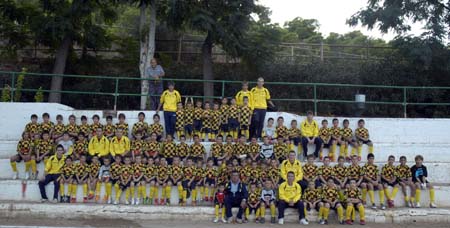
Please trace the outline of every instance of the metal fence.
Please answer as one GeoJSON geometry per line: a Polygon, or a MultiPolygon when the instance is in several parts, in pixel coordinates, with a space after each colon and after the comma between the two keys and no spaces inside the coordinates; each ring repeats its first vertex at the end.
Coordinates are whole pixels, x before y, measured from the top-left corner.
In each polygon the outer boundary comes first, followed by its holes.
{"type": "MultiPolygon", "coordinates": [[[[366,85],[350,84],[308,83],[288,82],[265,82],[266,86],[270,89],[273,98],[272,100],[276,102],[286,102],[292,104],[304,103],[309,104],[312,110],[316,113],[325,113],[325,111],[319,109],[319,105],[335,104],[349,104],[361,109],[366,105],[402,106],[402,117],[408,117],[408,108],[418,106],[427,106],[442,107],[448,111],[450,108],[450,102],[447,95],[450,91],[450,87],[429,87],[407,86],[366,85]],[[420,100],[411,96],[422,93],[430,93],[429,97],[436,97],[436,91],[444,91],[443,99],[426,99],[420,100]],[[337,98],[343,89],[348,89],[346,98],[337,98]],[[389,95],[382,98],[377,98],[376,94],[389,95]],[[357,97],[366,99],[360,100],[354,99],[357,97]],[[301,93],[295,93],[295,91],[301,91],[301,93]],[[286,97],[279,96],[281,94],[286,97]],[[322,93],[326,91],[329,93],[322,93]]],[[[14,98],[16,92],[27,92],[34,93],[41,91],[47,94],[53,92],[69,95],[74,95],[99,96],[106,105],[105,109],[118,109],[118,104],[121,98],[133,98],[137,99],[142,96],[155,96],[157,95],[141,94],[139,86],[142,79],[137,77],[124,77],[102,76],[78,75],[63,75],[36,73],[10,72],[0,71],[0,89],[4,94],[4,90],[9,90],[10,97],[14,98]],[[62,77],[66,80],[73,79],[83,80],[82,84],[75,90],[67,90],[55,91],[50,89],[50,83],[52,77],[62,77]],[[17,79],[20,74],[26,75],[26,78],[36,79],[31,84],[25,85],[21,88],[17,88],[17,79]],[[91,84],[101,83],[105,89],[94,89],[82,86],[84,84],[91,84]],[[129,85],[128,89],[122,89],[123,85],[129,85]]],[[[187,97],[192,97],[198,99],[219,99],[223,97],[227,97],[234,96],[240,87],[241,81],[186,79],[164,78],[164,81],[173,81],[177,83],[177,87],[182,91],[182,96],[187,97]],[[215,86],[214,96],[210,97],[203,96],[200,90],[205,82],[211,83],[215,86]]]]}

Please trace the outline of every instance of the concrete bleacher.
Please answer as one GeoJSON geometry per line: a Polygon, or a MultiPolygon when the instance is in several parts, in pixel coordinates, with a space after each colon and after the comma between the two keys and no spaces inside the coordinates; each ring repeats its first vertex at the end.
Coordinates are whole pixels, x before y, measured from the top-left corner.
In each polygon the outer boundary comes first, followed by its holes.
{"type": "MultiPolygon", "coordinates": [[[[448,138],[450,119],[408,119],[386,118],[365,118],[367,127],[370,132],[371,138],[375,145],[376,163],[381,166],[391,154],[396,156],[405,155],[411,163],[417,154],[422,154],[425,158],[425,165],[429,168],[430,181],[437,183],[436,199],[438,206],[450,207],[450,200],[448,196],[450,191],[450,156],[447,156],[450,144],[448,138]]],[[[57,114],[63,115],[66,123],[69,115],[74,114],[79,122],[81,115],[86,115],[89,119],[95,114],[101,115],[103,124],[105,120],[102,112],[98,110],[77,110],[60,104],[38,103],[0,103],[0,119],[3,119],[0,123],[0,185],[3,189],[0,193],[0,201],[8,200],[37,202],[40,198],[36,181],[29,181],[25,198],[23,200],[21,193],[21,180],[11,180],[12,174],[9,164],[9,157],[15,154],[15,148],[25,125],[29,122],[30,115],[36,113],[39,117],[45,112],[50,113],[53,123],[57,114]]],[[[267,113],[265,118],[283,116],[285,120],[285,125],[289,127],[291,119],[296,119],[299,123],[306,117],[281,112],[267,113]]],[[[117,111],[125,114],[130,127],[136,122],[139,111],[117,111]]],[[[152,123],[153,111],[145,111],[147,122],[152,123]]],[[[178,198],[175,187],[172,193],[172,203],[178,203],[178,198]]],[[[428,195],[425,191],[422,195],[423,206],[427,205],[428,195]]],[[[353,129],[355,128],[358,118],[348,118],[353,129]]],[[[17,165],[23,177],[23,162],[17,165]]],[[[403,202],[400,192],[397,196],[397,202],[403,202]]],[[[81,187],[78,192],[78,200],[81,201],[81,187]]],[[[367,147],[363,148],[363,158],[367,153],[367,147]]],[[[315,117],[319,124],[324,117],[315,117]]],[[[205,146],[208,152],[211,143],[205,143],[205,146]]],[[[333,117],[326,117],[330,123],[333,117]]],[[[42,174],[42,164],[38,166],[42,174]]],[[[48,186],[50,196],[52,187],[48,186]]],[[[339,117],[341,124],[344,117],[339,117]]],[[[313,152],[311,147],[309,153],[313,152]]]]}

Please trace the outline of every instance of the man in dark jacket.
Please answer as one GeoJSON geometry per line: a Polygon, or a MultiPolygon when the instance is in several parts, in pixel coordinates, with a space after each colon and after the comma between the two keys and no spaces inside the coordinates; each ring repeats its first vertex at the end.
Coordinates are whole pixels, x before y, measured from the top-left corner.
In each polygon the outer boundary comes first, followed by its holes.
{"type": "Polygon", "coordinates": [[[230,223],[233,216],[232,213],[232,207],[239,207],[239,209],[236,222],[240,224],[242,221],[242,217],[244,210],[247,206],[247,202],[248,194],[247,188],[245,184],[241,183],[238,171],[233,171],[231,175],[231,180],[226,186],[225,191],[226,195],[225,199],[226,213],[228,223],[230,223]]]}

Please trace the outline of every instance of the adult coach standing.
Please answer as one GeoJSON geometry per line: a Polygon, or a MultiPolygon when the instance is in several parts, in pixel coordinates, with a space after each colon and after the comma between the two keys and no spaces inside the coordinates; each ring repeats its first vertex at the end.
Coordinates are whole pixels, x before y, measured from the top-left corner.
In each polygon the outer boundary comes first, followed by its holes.
{"type": "Polygon", "coordinates": [[[275,106],[272,102],[269,90],[264,87],[264,80],[261,76],[257,81],[257,86],[252,89],[251,91],[253,98],[253,109],[254,107],[250,131],[251,137],[256,137],[260,139],[262,134],[262,130],[264,125],[265,117],[268,105],[275,106]]]}
{"type": "Polygon", "coordinates": [[[169,81],[168,85],[168,89],[163,92],[160,99],[160,103],[156,111],[158,113],[162,105],[164,112],[164,120],[165,124],[166,136],[169,135],[174,136],[175,130],[176,118],[177,104],[182,101],[181,100],[181,96],[179,92],[174,88],[174,83],[169,81]]]}
{"type": "Polygon", "coordinates": [[[161,79],[161,78],[165,76],[165,73],[162,67],[163,66],[158,65],[156,59],[152,58],[150,61],[150,65],[147,69],[146,72],[147,76],[150,80],[149,81],[149,92],[152,108],[150,109],[155,110],[158,108],[159,104],[160,95],[162,94],[163,90],[163,83],[161,79]]]}

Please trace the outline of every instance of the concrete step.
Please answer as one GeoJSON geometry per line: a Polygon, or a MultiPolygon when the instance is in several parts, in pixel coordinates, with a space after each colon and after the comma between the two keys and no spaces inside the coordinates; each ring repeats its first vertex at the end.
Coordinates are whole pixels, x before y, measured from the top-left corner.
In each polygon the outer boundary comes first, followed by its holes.
{"type": "MultiPolygon", "coordinates": [[[[214,218],[214,210],[212,206],[206,207],[190,207],[168,206],[132,206],[118,205],[54,204],[46,204],[27,202],[6,202],[4,201],[0,203],[0,214],[4,217],[12,218],[25,216],[30,217],[53,219],[108,219],[113,218],[133,221],[140,220],[153,220],[174,219],[186,221],[211,220],[214,218]]],[[[366,223],[406,223],[421,222],[445,224],[450,223],[450,211],[448,208],[436,209],[429,209],[425,208],[419,209],[397,208],[396,209],[383,211],[366,210],[366,223]]],[[[287,209],[285,213],[285,223],[298,223],[298,215],[296,211],[292,209],[287,209]]],[[[307,216],[308,220],[313,223],[317,222],[317,212],[311,210],[307,216]]],[[[337,219],[335,213],[331,212],[329,219],[332,224],[336,224],[337,219]]],[[[270,220],[270,214],[268,210],[266,213],[266,222],[270,220]]],[[[237,209],[233,208],[233,214],[236,215],[237,209]]],[[[255,216],[250,215],[250,222],[255,216]]],[[[360,220],[357,216],[357,222],[360,220]]]]}
{"type": "MultiPolygon", "coordinates": [[[[448,148],[450,148],[450,144],[401,144],[384,143],[380,144],[375,144],[374,148],[375,160],[381,162],[387,160],[388,155],[395,155],[397,160],[401,155],[406,156],[409,161],[413,161],[415,156],[419,154],[424,156],[426,162],[450,162],[450,156],[447,156],[448,148]]],[[[16,140],[0,140],[0,159],[5,159],[10,157],[16,154],[16,148],[18,141],[16,140]]],[[[368,149],[367,146],[363,146],[362,155],[364,162],[365,158],[368,153],[368,149]]],[[[208,154],[209,155],[210,148],[212,143],[208,142],[203,143],[208,154]]],[[[308,146],[308,154],[312,154],[314,151],[314,146],[308,146]]],[[[295,147],[296,152],[300,151],[301,153],[301,148],[295,147]]],[[[328,153],[328,149],[324,149],[325,156],[328,153]]],[[[351,153],[351,148],[349,148],[348,152],[351,153]]]]}
{"type": "MultiPolygon", "coordinates": [[[[2,191],[0,191],[0,201],[25,201],[36,202],[40,201],[41,197],[39,191],[37,181],[27,181],[27,185],[24,197],[22,194],[22,180],[0,180],[0,186],[2,186],[2,191]]],[[[450,193],[450,186],[435,186],[436,201],[439,207],[450,207],[450,199],[448,196],[450,193]]],[[[172,187],[171,201],[171,205],[178,205],[178,191],[176,187],[172,187]]],[[[423,207],[427,207],[429,203],[429,196],[428,191],[423,190],[421,202],[423,207]]],[[[397,207],[404,207],[404,200],[403,196],[400,190],[395,199],[397,207]]],[[[77,202],[83,202],[83,193],[82,186],[78,186],[77,191],[77,202]]],[[[47,192],[47,196],[51,199],[53,195],[53,184],[49,184],[46,188],[47,192]]],[[[375,201],[378,206],[379,204],[378,192],[375,195],[375,201]]],[[[212,206],[212,202],[202,202],[203,205],[207,205],[212,206]]],[[[103,199],[104,193],[104,187],[102,187],[101,195],[103,199]]],[[[122,193],[121,203],[125,203],[125,200],[122,193]]],[[[149,191],[149,187],[147,185],[147,195],[149,191]]],[[[114,187],[112,195],[115,196],[114,187]]],[[[189,198],[188,205],[191,203],[189,198]]],[[[368,196],[366,200],[369,200],[368,196]]],[[[66,189],[67,192],[67,186],[66,189]]]]}

